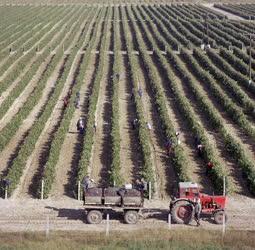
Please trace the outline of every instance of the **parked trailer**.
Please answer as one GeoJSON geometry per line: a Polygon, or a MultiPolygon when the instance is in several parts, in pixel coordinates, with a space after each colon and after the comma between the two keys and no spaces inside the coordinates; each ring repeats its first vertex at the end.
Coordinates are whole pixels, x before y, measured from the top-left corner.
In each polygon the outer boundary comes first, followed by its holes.
{"type": "Polygon", "coordinates": [[[144,203],[143,192],[136,189],[123,189],[114,187],[104,188],[100,188],[94,187],[96,188],[89,188],[86,190],[84,190],[84,204],[86,216],[87,223],[92,224],[97,224],[101,223],[104,215],[113,211],[116,212],[123,212],[124,220],[127,224],[135,224],[138,222],[144,203]],[[123,191],[123,201],[120,192],[120,191],[123,191]]]}

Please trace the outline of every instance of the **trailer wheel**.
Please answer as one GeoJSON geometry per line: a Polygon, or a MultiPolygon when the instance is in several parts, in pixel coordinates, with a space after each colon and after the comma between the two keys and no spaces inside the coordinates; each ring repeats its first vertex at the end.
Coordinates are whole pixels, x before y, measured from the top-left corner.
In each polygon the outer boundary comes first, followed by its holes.
{"type": "Polygon", "coordinates": [[[102,219],[102,215],[101,211],[97,210],[90,210],[87,215],[87,222],[90,224],[97,224],[101,223],[102,219]]]}
{"type": "Polygon", "coordinates": [[[225,213],[225,223],[227,222],[227,216],[225,212],[223,211],[218,211],[214,213],[214,219],[216,224],[223,224],[223,219],[224,217],[223,217],[225,213]]]}
{"type": "Polygon", "coordinates": [[[185,201],[181,200],[183,201],[178,201],[174,204],[171,210],[171,214],[173,222],[179,224],[189,224],[192,220],[194,212],[194,208],[192,204],[188,201],[185,201]]]}
{"type": "Polygon", "coordinates": [[[138,222],[139,218],[138,212],[134,210],[129,210],[125,212],[124,217],[124,221],[128,224],[136,224],[138,222]]]}

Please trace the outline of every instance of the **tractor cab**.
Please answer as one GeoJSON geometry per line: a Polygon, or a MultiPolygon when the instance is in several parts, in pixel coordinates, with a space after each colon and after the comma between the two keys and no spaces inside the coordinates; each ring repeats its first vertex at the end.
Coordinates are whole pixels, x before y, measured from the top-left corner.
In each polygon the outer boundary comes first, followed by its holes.
{"type": "Polygon", "coordinates": [[[199,196],[199,188],[197,183],[191,182],[180,182],[179,185],[179,198],[183,198],[187,199],[194,200],[194,198],[199,196]]]}

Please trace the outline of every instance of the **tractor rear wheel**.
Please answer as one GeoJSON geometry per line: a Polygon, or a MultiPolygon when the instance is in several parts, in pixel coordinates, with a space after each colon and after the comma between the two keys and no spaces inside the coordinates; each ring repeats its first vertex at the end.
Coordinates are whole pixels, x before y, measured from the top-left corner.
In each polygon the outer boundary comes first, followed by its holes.
{"type": "Polygon", "coordinates": [[[130,224],[136,224],[138,222],[139,218],[138,212],[134,210],[129,210],[127,211],[126,211],[124,215],[124,219],[125,223],[130,224]]]}
{"type": "Polygon", "coordinates": [[[216,224],[223,224],[223,219],[225,214],[225,224],[227,221],[227,216],[225,212],[223,211],[218,211],[214,213],[214,219],[216,224]]]}
{"type": "Polygon", "coordinates": [[[173,206],[171,210],[171,214],[173,222],[179,224],[188,224],[192,221],[194,212],[194,206],[188,201],[177,201],[173,206]]]}
{"type": "Polygon", "coordinates": [[[97,210],[90,210],[87,215],[87,222],[90,224],[97,224],[101,223],[102,219],[102,215],[101,211],[97,210]]]}

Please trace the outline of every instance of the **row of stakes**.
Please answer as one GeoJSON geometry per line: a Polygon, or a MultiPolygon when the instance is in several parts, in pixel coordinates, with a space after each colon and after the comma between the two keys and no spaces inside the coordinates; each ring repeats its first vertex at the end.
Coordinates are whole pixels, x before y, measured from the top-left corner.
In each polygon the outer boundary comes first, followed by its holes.
{"type": "MultiPolygon", "coordinates": [[[[10,55],[11,54],[18,52],[17,51],[19,50],[15,50],[11,47],[10,46],[8,50],[10,55]]],[[[30,49],[26,49],[25,47],[21,47],[21,51],[24,53],[28,52],[30,49]]],[[[35,50],[38,54],[40,52],[40,48],[38,45],[35,49],[35,50]]],[[[65,51],[65,48],[63,44],[62,49],[62,50],[64,53],[68,51],[65,51]]],[[[53,47],[48,47],[48,48],[51,52],[55,51],[51,48],[53,47]]]]}
{"type": "MultiPolygon", "coordinates": [[[[4,190],[4,198],[7,199],[8,199],[8,189],[11,183],[10,180],[6,179],[3,180],[4,190]]],[[[81,183],[79,180],[78,182],[77,198],[80,202],[81,198],[81,183]]],[[[152,197],[152,184],[150,181],[148,184],[148,197],[150,201],[152,197]]],[[[45,183],[43,179],[41,182],[41,195],[40,199],[43,200],[44,198],[44,191],[45,183]]],[[[115,182],[114,185],[112,186],[115,186],[115,182]]]]}
{"type": "MultiPolygon", "coordinates": [[[[81,183],[82,182],[78,181],[77,190],[77,198],[80,202],[81,199],[81,195],[82,193],[81,190],[81,183]]],[[[150,181],[148,184],[148,199],[151,200],[152,196],[152,184],[150,181]]],[[[44,180],[42,180],[41,185],[41,197],[40,197],[42,201],[44,198],[44,180]]],[[[113,186],[115,187],[115,182],[113,186]]]]}
{"type": "MultiPolygon", "coordinates": [[[[176,53],[179,54],[181,50],[183,47],[178,45],[176,49],[177,50],[172,50],[176,53]]],[[[13,49],[11,46],[9,49],[9,54],[17,53],[18,50],[13,50],[13,49]]],[[[62,49],[63,53],[70,53],[70,51],[72,48],[68,50],[65,50],[65,48],[63,44],[62,49]]],[[[161,50],[162,54],[167,54],[167,47],[166,45],[164,50],[161,50]]],[[[24,53],[28,52],[30,50],[25,49],[25,47],[22,47],[21,50],[24,53]]],[[[155,49],[153,47],[152,50],[148,51],[149,54],[154,54],[155,49]]],[[[40,53],[40,49],[39,46],[35,48],[36,53],[40,53]]],[[[233,47],[231,44],[228,48],[229,51],[233,51],[233,47]]],[[[190,45],[188,50],[192,53],[193,51],[192,45],[191,47],[190,45]]],[[[246,47],[243,45],[241,49],[244,51],[247,51],[246,47]]],[[[47,48],[52,52],[54,52],[54,51],[51,46],[47,48]]],[[[201,44],[200,48],[204,49],[203,48],[207,45],[201,44]]],[[[110,53],[110,54],[114,54],[114,52],[112,51],[106,51],[110,53]]],[[[135,54],[139,54],[139,51],[134,51],[135,54]]],[[[82,50],[83,52],[86,50],[82,50]]],[[[210,47],[212,50],[213,48],[210,47]]],[[[209,48],[209,45],[207,47],[209,48]]],[[[128,51],[123,51],[126,52],[128,51]]]]}

